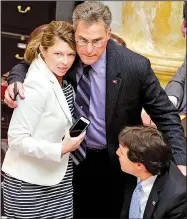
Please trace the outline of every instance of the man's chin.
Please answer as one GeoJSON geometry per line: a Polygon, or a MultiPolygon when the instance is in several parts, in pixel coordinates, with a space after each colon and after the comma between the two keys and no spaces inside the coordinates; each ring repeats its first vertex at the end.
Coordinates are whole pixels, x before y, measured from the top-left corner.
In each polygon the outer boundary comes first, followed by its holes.
{"type": "Polygon", "coordinates": [[[87,65],[91,65],[93,64],[98,60],[94,58],[90,59],[92,58],[83,58],[85,59],[81,59],[83,63],[87,65]]]}

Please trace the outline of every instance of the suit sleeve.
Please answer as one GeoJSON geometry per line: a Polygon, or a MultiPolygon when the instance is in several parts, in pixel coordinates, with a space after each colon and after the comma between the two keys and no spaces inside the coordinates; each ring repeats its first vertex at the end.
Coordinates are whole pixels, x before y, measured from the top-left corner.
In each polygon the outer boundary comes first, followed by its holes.
{"type": "Polygon", "coordinates": [[[18,97],[18,107],[14,111],[11,120],[8,132],[8,141],[9,147],[13,150],[19,151],[19,153],[30,156],[40,159],[49,160],[59,162],[61,161],[61,154],[62,142],[57,143],[53,143],[49,142],[44,139],[43,140],[39,140],[33,137],[33,134],[35,131],[44,111],[48,95],[48,91],[45,86],[45,81],[41,79],[38,74],[35,75],[38,75],[37,80],[30,80],[24,84],[25,95],[25,99],[23,100],[18,97]],[[42,80],[42,84],[41,81],[42,80]]]}
{"type": "Polygon", "coordinates": [[[24,61],[23,61],[19,63],[12,68],[9,72],[8,78],[7,79],[8,85],[9,85],[17,81],[23,83],[26,76],[27,70],[28,72],[29,65],[30,64],[28,64],[24,61]]]}
{"type": "Polygon", "coordinates": [[[140,79],[142,83],[141,90],[141,99],[143,107],[150,116],[153,121],[157,126],[157,127],[163,134],[165,141],[171,146],[172,150],[173,157],[177,165],[186,165],[186,142],[184,136],[184,131],[180,121],[180,118],[177,112],[177,110],[174,106],[170,101],[165,91],[161,86],[151,67],[149,60],[145,59],[147,60],[142,61],[140,65],[141,73],[142,77],[140,79]]]}
{"type": "Polygon", "coordinates": [[[181,67],[180,67],[176,73],[176,74],[169,82],[165,89],[166,92],[168,96],[174,96],[178,98],[179,104],[180,105],[182,100],[183,100],[184,93],[185,79],[186,81],[185,75],[186,77],[186,64],[185,61],[181,67]]]}

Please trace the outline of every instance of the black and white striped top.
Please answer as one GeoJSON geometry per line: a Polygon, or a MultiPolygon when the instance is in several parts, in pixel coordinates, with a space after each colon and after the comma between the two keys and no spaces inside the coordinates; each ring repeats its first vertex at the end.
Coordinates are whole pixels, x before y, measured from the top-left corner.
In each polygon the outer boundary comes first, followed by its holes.
{"type": "Polygon", "coordinates": [[[63,85],[62,89],[68,104],[71,114],[72,115],[73,115],[74,107],[74,102],[73,89],[72,85],[67,83],[66,81],[63,81],[63,85]]]}

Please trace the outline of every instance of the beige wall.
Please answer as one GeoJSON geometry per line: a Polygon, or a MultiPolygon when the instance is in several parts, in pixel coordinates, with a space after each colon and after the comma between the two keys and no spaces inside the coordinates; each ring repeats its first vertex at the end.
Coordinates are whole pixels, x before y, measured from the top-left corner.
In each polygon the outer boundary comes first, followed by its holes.
{"type": "Polygon", "coordinates": [[[111,1],[113,2],[104,2],[108,4],[113,14],[113,24],[112,22],[113,31],[119,35],[124,39],[127,44],[127,47],[139,53],[144,55],[150,59],[153,68],[159,79],[164,86],[168,81],[175,73],[178,68],[182,63],[186,52],[186,47],[185,40],[182,36],[181,31],[182,16],[183,6],[183,1],[131,1],[117,2],[111,1]]]}

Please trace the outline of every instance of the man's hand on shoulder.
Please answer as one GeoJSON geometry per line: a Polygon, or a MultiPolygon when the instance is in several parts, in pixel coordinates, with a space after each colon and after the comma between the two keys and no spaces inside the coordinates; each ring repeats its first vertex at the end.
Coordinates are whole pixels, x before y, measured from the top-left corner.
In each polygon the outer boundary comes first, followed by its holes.
{"type": "Polygon", "coordinates": [[[186,170],[187,172],[186,167],[187,166],[180,165],[177,166],[183,175],[186,176],[186,170]]]}
{"type": "Polygon", "coordinates": [[[150,125],[157,126],[155,124],[151,119],[149,115],[145,112],[143,112],[141,116],[142,120],[144,125],[150,125]]]}
{"type": "MultiPolygon", "coordinates": [[[[14,83],[13,83],[9,85],[5,92],[5,97],[4,102],[11,108],[15,108],[17,107],[17,103],[18,102],[14,101],[14,83]]],[[[20,98],[23,99],[25,98],[23,88],[23,84],[21,82],[17,82],[17,88],[20,98]]]]}

